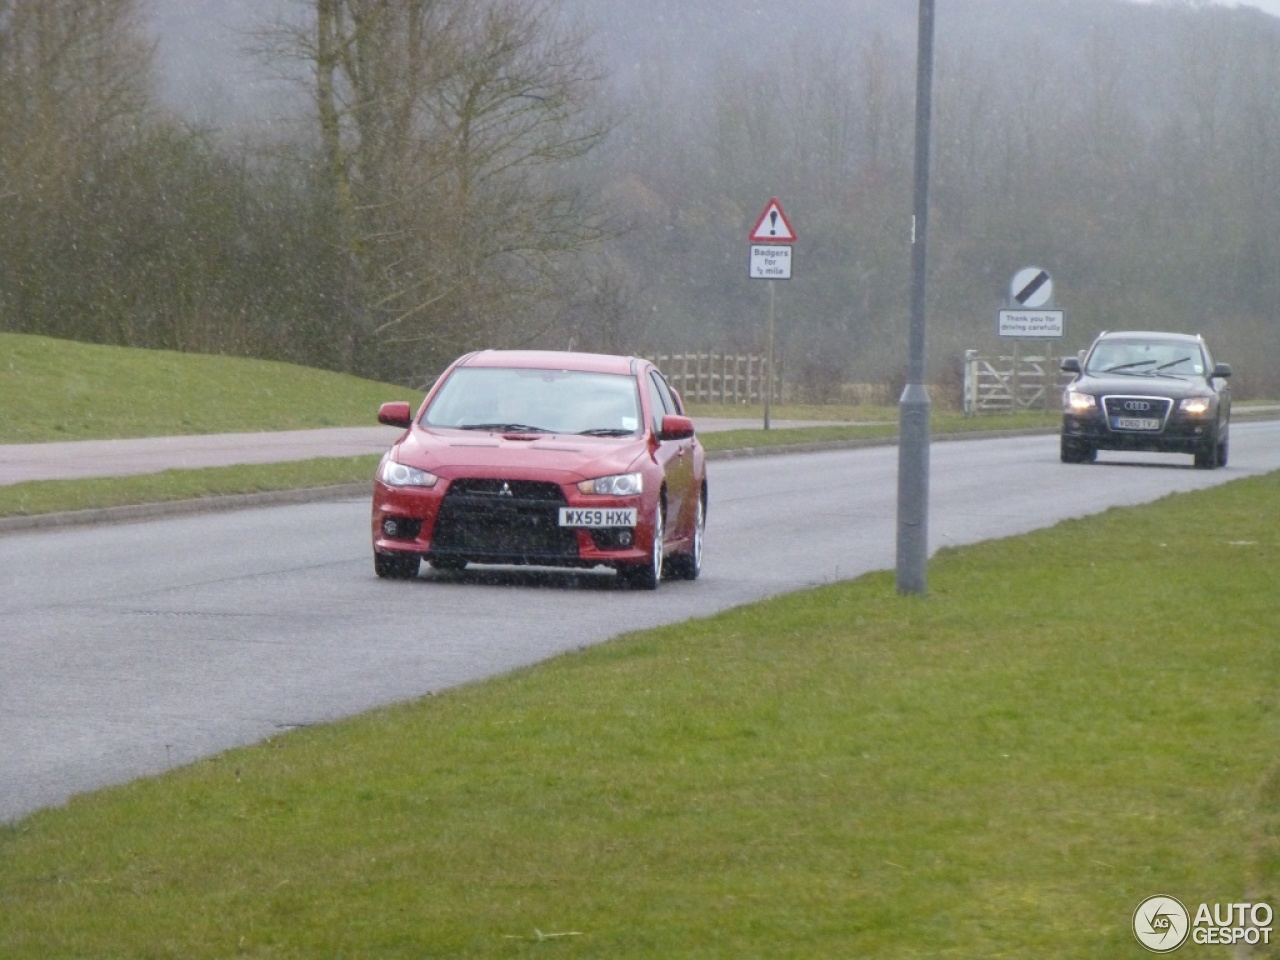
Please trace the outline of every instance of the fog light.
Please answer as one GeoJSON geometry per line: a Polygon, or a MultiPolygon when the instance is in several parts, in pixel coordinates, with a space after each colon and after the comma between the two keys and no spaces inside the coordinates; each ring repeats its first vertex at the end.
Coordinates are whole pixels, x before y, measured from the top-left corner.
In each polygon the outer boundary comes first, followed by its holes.
{"type": "Polygon", "coordinates": [[[629,530],[618,532],[618,541],[621,546],[628,547],[632,545],[633,541],[633,533],[629,530]]]}
{"type": "Polygon", "coordinates": [[[396,538],[399,534],[399,526],[397,522],[394,518],[386,518],[382,525],[383,535],[389,538],[396,538]]]}

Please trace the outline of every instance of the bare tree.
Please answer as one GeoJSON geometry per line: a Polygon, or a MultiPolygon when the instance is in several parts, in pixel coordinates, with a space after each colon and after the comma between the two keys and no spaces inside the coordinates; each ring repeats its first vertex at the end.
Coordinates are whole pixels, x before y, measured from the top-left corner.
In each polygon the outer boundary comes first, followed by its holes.
{"type": "Polygon", "coordinates": [[[554,279],[565,258],[599,239],[599,228],[562,167],[588,153],[604,136],[605,126],[593,114],[597,70],[589,55],[586,37],[563,22],[553,0],[315,0],[311,33],[288,37],[295,51],[313,63],[317,122],[339,264],[350,368],[367,370],[381,358],[421,365],[476,344],[520,341],[536,334],[534,302],[555,291],[554,279]]]}
{"type": "Polygon", "coordinates": [[[87,252],[75,243],[85,225],[84,194],[104,168],[131,140],[148,107],[150,46],[139,27],[135,0],[0,0],[0,276],[8,279],[0,288],[0,322],[66,335],[107,339],[103,319],[59,309],[57,305],[100,278],[81,268],[87,252]]]}

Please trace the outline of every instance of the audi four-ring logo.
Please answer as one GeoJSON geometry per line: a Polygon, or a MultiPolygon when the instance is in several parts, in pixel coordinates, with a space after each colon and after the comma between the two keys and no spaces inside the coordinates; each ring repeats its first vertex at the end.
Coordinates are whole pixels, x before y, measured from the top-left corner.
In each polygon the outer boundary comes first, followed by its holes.
{"type": "Polygon", "coordinates": [[[1130,400],[1124,402],[1123,407],[1126,411],[1137,412],[1150,410],[1151,404],[1145,401],[1130,400]]]}

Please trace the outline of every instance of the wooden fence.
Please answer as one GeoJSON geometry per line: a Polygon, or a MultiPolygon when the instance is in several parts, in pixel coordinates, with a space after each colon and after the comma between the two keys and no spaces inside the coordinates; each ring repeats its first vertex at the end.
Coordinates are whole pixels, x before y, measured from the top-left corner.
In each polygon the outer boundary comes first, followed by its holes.
{"type": "Polygon", "coordinates": [[[1050,356],[979,356],[977,350],[967,350],[965,354],[964,377],[964,413],[969,414],[1039,408],[1051,411],[1059,401],[1061,390],[1072,377],[1059,370],[1061,358],[1050,356]]]}
{"type": "MultiPolygon", "coordinates": [[[[760,356],[696,353],[692,354],[658,355],[652,358],[672,385],[686,401],[717,403],[746,403],[763,402],[768,379],[768,359],[760,356]]],[[[772,380],[772,399],[776,402],[781,400],[781,375],[772,380]]]]}

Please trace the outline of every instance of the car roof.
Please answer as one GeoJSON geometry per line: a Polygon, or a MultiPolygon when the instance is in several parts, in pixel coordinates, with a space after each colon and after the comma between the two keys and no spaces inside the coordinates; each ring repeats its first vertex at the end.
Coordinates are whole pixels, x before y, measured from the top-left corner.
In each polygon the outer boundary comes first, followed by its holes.
{"type": "Polygon", "coordinates": [[[1098,340],[1111,339],[1131,339],[1164,340],[1173,342],[1202,343],[1204,339],[1198,334],[1188,334],[1176,332],[1133,330],[1131,331],[1107,331],[1099,335],[1098,340]]]}
{"type": "Polygon", "coordinates": [[[458,366],[481,367],[506,367],[566,370],[601,373],[634,374],[639,358],[625,356],[567,351],[525,350],[482,350],[465,357],[458,362],[458,366]]]}

